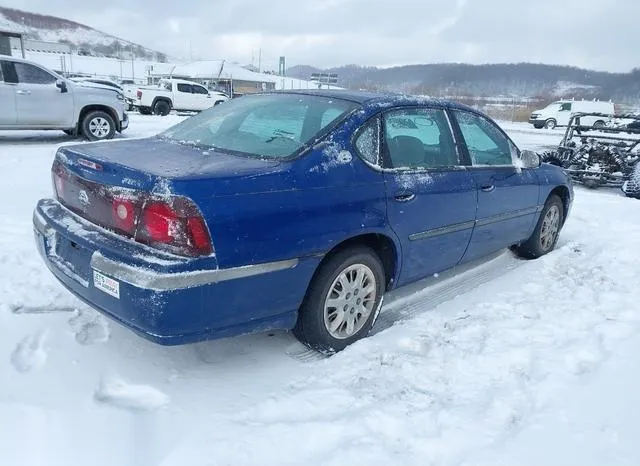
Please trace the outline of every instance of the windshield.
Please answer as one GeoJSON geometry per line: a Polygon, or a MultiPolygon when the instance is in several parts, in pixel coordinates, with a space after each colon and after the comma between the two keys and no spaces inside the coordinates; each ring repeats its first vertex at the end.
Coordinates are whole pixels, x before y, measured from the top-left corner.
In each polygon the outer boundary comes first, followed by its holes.
{"type": "Polygon", "coordinates": [[[291,156],[325,130],[331,124],[356,107],[356,103],[324,97],[288,94],[264,94],[260,95],[247,95],[216,106],[184,121],[159,135],[184,144],[191,144],[212,149],[270,158],[286,158],[291,156]]]}
{"type": "Polygon", "coordinates": [[[550,103],[546,108],[545,106],[544,110],[556,111],[559,110],[560,107],[562,102],[558,101],[550,103]]]}

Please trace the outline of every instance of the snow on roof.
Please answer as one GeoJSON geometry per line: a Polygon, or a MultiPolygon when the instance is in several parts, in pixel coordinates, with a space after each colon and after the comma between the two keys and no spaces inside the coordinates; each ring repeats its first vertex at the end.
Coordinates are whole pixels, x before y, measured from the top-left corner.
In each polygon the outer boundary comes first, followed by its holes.
{"type": "MultiPolygon", "coordinates": [[[[178,76],[193,79],[230,79],[244,81],[255,82],[274,83],[277,89],[318,89],[318,83],[300,79],[276,75],[255,72],[247,69],[237,64],[222,60],[208,60],[206,61],[200,61],[187,64],[176,65],[172,72],[172,76],[178,76]]],[[[330,86],[329,89],[342,89],[337,86],[330,86]]],[[[154,75],[158,73],[154,69],[154,75]]],[[[326,89],[326,85],[321,86],[326,89]]]]}
{"type": "Polygon", "coordinates": [[[273,75],[255,72],[248,70],[237,64],[230,63],[223,60],[209,60],[205,61],[200,61],[187,64],[182,64],[176,65],[172,73],[175,76],[185,77],[193,79],[230,79],[257,82],[275,82],[273,75]]]}

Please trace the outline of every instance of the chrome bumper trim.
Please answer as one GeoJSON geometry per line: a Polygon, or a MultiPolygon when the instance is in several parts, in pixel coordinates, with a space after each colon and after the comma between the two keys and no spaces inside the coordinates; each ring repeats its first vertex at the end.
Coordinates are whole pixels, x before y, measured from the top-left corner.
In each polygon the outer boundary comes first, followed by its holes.
{"type": "Polygon", "coordinates": [[[169,291],[214,284],[226,281],[248,277],[295,268],[300,260],[295,259],[244,266],[226,269],[204,270],[189,272],[159,272],[114,261],[104,257],[98,250],[92,256],[90,264],[93,269],[115,279],[143,289],[150,289],[158,291],[169,291]]]}

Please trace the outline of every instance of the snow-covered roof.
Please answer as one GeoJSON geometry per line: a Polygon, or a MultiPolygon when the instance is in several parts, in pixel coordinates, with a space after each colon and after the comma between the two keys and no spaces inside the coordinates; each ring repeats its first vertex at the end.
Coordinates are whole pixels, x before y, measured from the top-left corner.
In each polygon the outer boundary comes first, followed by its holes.
{"type": "Polygon", "coordinates": [[[172,72],[173,76],[187,77],[193,79],[230,79],[257,82],[275,82],[275,76],[251,71],[239,65],[222,60],[207,60],[184,64],[176,65],[172,72]]]}
{"type": "MultiPolygon", "coordinates": [[[[300,79],[283,76],[255,72],[247,69],[237,64],[222,60],[208,60],[176,65],[171,74],[177,76],[193,79],[229,79],[253,82],[275,83],[276,89],[318,89],[318,83],[300,79]]],[[[329,89],[342,89],[337,86],[330,86],[329,89]]],[[[159,74],[155,69],[154,74],[159,74]]],[[[322,88],[328,88],[324,84],[322,88]]]]}

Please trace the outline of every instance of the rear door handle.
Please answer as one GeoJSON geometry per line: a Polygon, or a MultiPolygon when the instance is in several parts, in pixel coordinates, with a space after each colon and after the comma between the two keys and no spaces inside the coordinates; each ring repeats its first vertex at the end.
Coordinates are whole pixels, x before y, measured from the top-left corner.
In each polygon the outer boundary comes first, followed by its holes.
{"type": "Polygon", "coordinates": [[[485,185],[481,187],[481,190],[485,192],[490,192],[494,190],[495,188],[495,186],[493,185],[485,185]]]}
{"type": "Polygon", "coordinates": [[[399,202],[408,202],[414,199],[417,196],[413,193],[399,193],[394,196],[395,200],[399,202]]]}
{"type": "Polygon", "coordinates": [[[18,90],[17,89],[16,94],[23,95],[30,95],[31,93],[31,91],[25,90],[18,90]]]}

